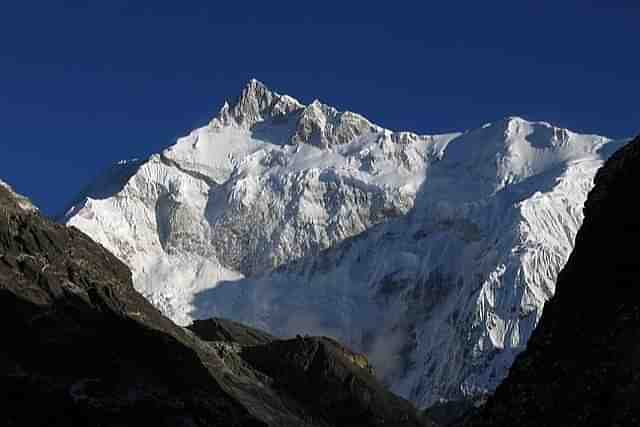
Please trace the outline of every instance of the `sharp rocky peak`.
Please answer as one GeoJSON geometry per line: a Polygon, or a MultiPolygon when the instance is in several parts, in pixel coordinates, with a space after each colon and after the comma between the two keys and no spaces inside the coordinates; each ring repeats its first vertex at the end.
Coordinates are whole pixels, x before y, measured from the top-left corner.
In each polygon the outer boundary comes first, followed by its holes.
{"type": "Polygon", "coordinates": [[[255,79],[251,79],[245,86],[238,98],[231,102],[225,102],[218,115],[211,124],[216,127],[232,126],[236,126],[249,129],[257,123],[272,119],[282,119],[292,113],[303,109],[305,106],[295,99],[287,95],[281,95],[271,90],[263,83],[255,79]]]}
{"type": "Polygon", "coordinates": [[[287,123],[291,125],[291,133],[287,139],[290,144],[308,143],[324,148],[349,142],[355,137],[372,132],[381,132],[382,128],[373,124],[361,115],[347,111],[343,112],[316,99],[310,104],[305,106],[293,97],[279,94],[271,90],[263,83],[255,79],[251,79],[243,89],[240,96],[233,102],[225,102],[218,115],[211,123],[212,127],[217,128],[233,126],[251,130],[256,125],[263,122],[269,122],[275,124],[287,123]]]}

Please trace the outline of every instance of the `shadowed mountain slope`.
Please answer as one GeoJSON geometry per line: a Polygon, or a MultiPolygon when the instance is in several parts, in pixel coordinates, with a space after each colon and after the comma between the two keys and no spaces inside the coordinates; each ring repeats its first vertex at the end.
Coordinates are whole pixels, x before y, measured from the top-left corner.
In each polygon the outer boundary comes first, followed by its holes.
{"type": "MultiPolygon", "coordinates": [[[[297,396],[289,390],[272,387],[273,380],[244,361],[238,354],[219,342],[205,342],[165,317],[133,289],[130,271],[124,264],[77,229],[55,224],[43,218],[31,204],[3,184],[0,188],[0,321],[4,327],[0,350],[0,402],[3,425],[14,426],[144,426],[331,426],[333,418],[312,402],[296,400],[297,396]]],[[[358,421],[358,425],[419,426],[428,424],[409,403],[402,401],[404,411],[371,423],[358,421]]],[[[374,396],[390,394],[369,377],[372,382],[361,393],[374,396]]],[[[348,394],[340,384],[331,384],[323,393],[348,394]]],[[[359,371],[358,365],[346,363],[344,372],[359,371]]],[[[230,333],[236,335],[242,326],[234,324],[230,333]]],[[[349,412],[355,416],[362,413],[362,406],[349,412]]]]}
{"type": "Polygon", "coordinates": [[[226,319],[218,318],[211,318],[203,320],[197,320],[191,325],[188,328],[205,341],[220,341],[237,343],[242,346],[258,345],[265,344],[277,339],[277,338],[263,331],[249,327],[237,322],[226,319]]]}

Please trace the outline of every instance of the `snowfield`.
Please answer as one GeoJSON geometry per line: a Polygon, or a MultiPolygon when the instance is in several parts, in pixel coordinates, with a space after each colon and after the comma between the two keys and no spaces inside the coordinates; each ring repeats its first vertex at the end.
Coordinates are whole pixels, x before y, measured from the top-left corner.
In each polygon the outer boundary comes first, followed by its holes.
{"type": "Polygon", "coordinates": [[[216,119],[145,161],[120,162],[80,195],[63,220],[90,235],[131,267],[136,288],[173,320],[184,325],[195,319],[222,315],[284,336],[302,333],[330,335],[367,354],[394,391],[422,405],[495,389],[524,345],[541,316],[544,303],[553,295],[556,276],[566,261],[582,219],[582,207],[596,171],[608,156],[626,142],[593,135],[582,135],[544,123],[510,117],[468,132],[429,136],[386,130],[351,112],[341,112],[316,100],[306,107],[293,98],[273,92],[253,79],[235,102],[225,104],[216,119]]]}

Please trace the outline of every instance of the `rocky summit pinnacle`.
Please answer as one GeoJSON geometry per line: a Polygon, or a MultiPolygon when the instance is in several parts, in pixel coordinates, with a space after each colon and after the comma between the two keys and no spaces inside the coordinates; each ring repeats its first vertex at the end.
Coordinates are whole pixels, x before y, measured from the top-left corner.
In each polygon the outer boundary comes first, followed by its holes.
{"type": "Polygon", "coordinates": [[[571,252],[582,218],[582,207],[597,170],[613,151],[626,142],[595,135],[585,135],[544,123],[512,117],[470,130],[440,135],[421,135],[384,129],[356,113],[340,111],[317,100],[306,107],[290,97],[273,92],[257,81],[250,81],[238,100],[224,106],[219,116],[160,153],[100,178],[101,185],[81,194],[64,222],[79,228],[104,245],[132,269],[135,288],[180,325],[211,316],[231,318],[284,337],[306,332],[331,336],[368,355],[377,371],[394,390],[422,406],[492,391],[503,378],[539,321],[545,302],[554,295],[557,275],[571,252]]]}
{"type": "Polygon", "coordinates": [[[248,82],[241,94],[233,103],[225,102],[217,117],[211,123],[211,127],[220,129],[230,125],[245,129],[250,130],[261,124],[265,125],[280,124],[287,126],[286,134],[281,135],[284,144],[294,144],[308,143],[323,148],[327,148],[333,145],[346,143],[362,135],[381,131],[381,128],[372,124],[365,118],[357,114],[349,112],[342,112],[317,100],[306,106],[288,95],[281,95],[272,91],[260,81],[253,79],[248,82]]]}
{"type": "Polygon", "coordinates": [[[234,124],[240,127],[249,128],[260,122],[267,120],[283,118],[290,114],[303,108],[303,106],[296,100],[288,96],[283,96],[271,91],[261,82],[255,79],[251,79],[244,88],[240,96],[230,104],[229,102],[225,102],[218,116],[212,123],[213,126],[222,126],[234,124]]]}

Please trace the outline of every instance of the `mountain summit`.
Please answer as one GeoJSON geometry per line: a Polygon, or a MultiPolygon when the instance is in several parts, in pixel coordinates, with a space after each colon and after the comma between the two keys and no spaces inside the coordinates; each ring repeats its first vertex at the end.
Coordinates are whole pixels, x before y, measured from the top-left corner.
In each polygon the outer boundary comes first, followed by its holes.
{"type": "Polygon", "coordinates": [[[270,90],[262,83],[252,78],[245,87],[240,96],[231,104],[225,102],[217,117],[212,121],[211,126],[215,128],[234,126],[251,130],[257,123],[289,125],[289,132],[281,135],[281,139],[272,142],[288,144],[308,143],[326,148],[331,145],[345,143],[365,133],[383,130],[372,124],[362,116],[349,112],[342,113],[333,108],[315,100],[307,106],[302,105],[299,101],[287,95],[281,95],[270,90]]]}
{"type": "Polygon", "coordinates": [[[341,112],[318,101],[305,106],[289,96],[277,94],[253,79],[234,103],[226,103],[211,122],[144,161],[126,162],[111,169],[78,198],[63,220],[98,240],[131,268],[135,287],[167,315],[181,324],[213,316],[229,317],[286,337],[305,332],[333,336],[368,354],[377,370],[396,391],[421,405],[492,391],[504,377],[515,356],[522,351],[541,314],[545,302],[554,294],[556,277],[568,257],[582,221],[582,207],[598,167],[623,142],[594,135],[583,135],[545,123],[512,117],[464,132],[435,136],[387,130],[352,112],[341,112]]]}
{"type": "Polygon", "coordinates": [[[304,107],[297,100],[285,95],[280,95],[271,91],[262,83],[255,79],[251,79],[243,90],[240,96],[231,105],[226,101],[212,125],[225,126],[234,124],[241,127],[250,128],[254,125],[265,120],[282,118],[304,107]]]}

